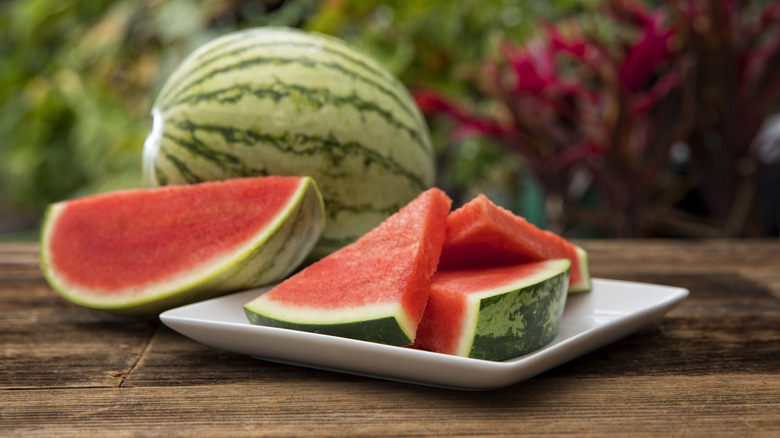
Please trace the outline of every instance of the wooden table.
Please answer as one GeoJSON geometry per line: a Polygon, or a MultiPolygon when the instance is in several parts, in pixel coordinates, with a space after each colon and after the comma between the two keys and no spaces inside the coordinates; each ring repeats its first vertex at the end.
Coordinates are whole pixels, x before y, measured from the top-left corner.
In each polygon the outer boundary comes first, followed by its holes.
{"type": "Polygon", "coordinates": [[[780,435],[780,243],[776,240],[738,241],[595,241],[578,242],[590,252],[594,276],[680,286],[690,289],[692,295],[661,320],[624,339],[536,377],[504,389],[484,392],[466,392],[429,388],[265,362],[205,347],[178,334],[155,320],[137,320],[103,314],[68,303],[50,288],[39,271],[36,245],[0,244],[0,327],[2,351],[0,366],[0,435],[91,436],[156,435],[160,436],[341,435],[379,436],[394,435],[636,434],[666,436],[670,434],[780,435]]]}

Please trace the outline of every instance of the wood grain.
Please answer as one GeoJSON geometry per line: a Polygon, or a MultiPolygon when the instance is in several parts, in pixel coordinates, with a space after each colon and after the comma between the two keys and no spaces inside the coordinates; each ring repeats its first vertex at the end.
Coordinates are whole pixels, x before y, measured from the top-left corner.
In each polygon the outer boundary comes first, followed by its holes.
{"type": "Polygon", "coordinates": [[[146,321],[112,316],[79,307],[64,300],[54,293],[38,274],[36,278],[5,280],[0,273],[0,332],[2,336],[2,360],[0,364],[0,389],[95,386],[100,387],[117,386],[130,371],[149,341],[156,325],[146,321]]]}
{"type": "Polygon", "coordinates": [[[169,436],[219,435],[224,436],[266,435],[351,436],[472,435],[487,436],[516,435],[521,433],[558,434],[637,434],[755,432],[777,430],[780,376],[668,377],[643,376],[614,378],[536,378],[512,388],[484,393],[457,392],[378,381],[323,381],[316,384],[284,385],[249,385],[245,384],[112,389],[107,388],[37,391],[15,391],[4,394],[3,420],[14,434],[117,436],[156,432],[169,436]]]}
{"type": "Polygon", "coordinates": [[[536,377],[501,390],[482,392],[451,391],[270,363],[200,345],[168,329],[158,321],[124,318],[82,308],[61,299],[48,285],[39,270],[36,245],[0,245],[0,352],[0,436],[285,436],[451,436],[564,435],[613,435],[780,436],[780,241],[750,241],[624,241],[578,241],[588,251],[595,276],[686,287],[692,292],[689,298],[657,322],[628,337],[536,377]]]}

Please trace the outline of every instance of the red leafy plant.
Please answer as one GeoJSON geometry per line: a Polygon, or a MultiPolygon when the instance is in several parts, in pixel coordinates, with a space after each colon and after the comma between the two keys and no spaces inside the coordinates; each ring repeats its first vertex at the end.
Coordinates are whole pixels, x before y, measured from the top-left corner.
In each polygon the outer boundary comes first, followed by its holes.
{"type": "Polygon", "coordinates": [[[703,204],[708,217],[699,228],[702,234],[732,237],[765,235],[777,232],[780,210],[780,142],[777,137],[756,143],[768,118],[777,109],[780,96],[780,1],[764,2],[748,2],[732,0],[677,0],[673,3],[678,17],[676,28],[685,53],[695,59],[689,86],[696,99],[696,122],[686,142],[690,152],[689,183],[703,204]]]}
{"type": "MultiPolygon", "coordinates": [[[[716,9],[712,1],[684,0],[652,10],[643,3],[630,0],[614,0],[607,4],[602,14],[607,30],[598,31],[578,19],[544,26],[542,37],[522,45],[504,42],[500,49],[501,57],[484,63],[471,78],[482,111],[467,107],[430,90],[417,90],[416,100],[426,115],[448,117],[456,122],[451,133],[455,139],[475,135],[489,137],[522,156],[545,195],[545,213],[549,229],[562,233],[574,225],[586,224],[618,237],[638,237],[667,220],[674,207],[696,184],[680,181],[679,172],[669,163],[672,147],[691,148],[694,159],[699,159],[700,146],[690,142],[692,133],[714,128],[701,126],[702,98],[701,77],[708,74],[701,64],[699,49],[694,38],[704,38],[696,24],[701,15],[716,9]]],[[[766,60],[774,48],[750,52],[766,60]]],[[[714,161],[701,172],[712,172],[716,168],[714,161]]],[[[756,135],[756,129],[744,134],[748,141],[756,135]]],[[[756,120],[766,113],[766,107],[756,111],[756,120]]],[[[774,87],[777,77],[766,78],[774,87]]],[[[769,7],[764,17],[776,8],[769,7]]],[[[705,151],[711,155],[719,151],[705,151]]]]}

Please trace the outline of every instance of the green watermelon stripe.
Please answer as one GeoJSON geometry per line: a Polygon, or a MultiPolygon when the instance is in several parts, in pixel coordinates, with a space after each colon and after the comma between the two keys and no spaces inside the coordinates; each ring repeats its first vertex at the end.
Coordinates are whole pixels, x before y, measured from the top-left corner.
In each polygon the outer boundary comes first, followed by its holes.
{"type": "Polygon", "coordinates": [[[339,108],[351,107],[358,111],[365,122],[365,114],[374,114],[390,126],[404,132],[430,157],[433,151],[420,135],[418,130],[405,124],[397,119],[392,112],[380,106],[375,102],[361,98],[356,92],[346,95],[336,95],[327,89],[317,89],[294,84],[289,84],[277,79],[271,84],[255,85],[247,82],[234,84],[230,86],[206,92],[186,96],[172,103],[167,109],[168,110],[177,105],[196,105],[202,103],[234,104],[248,96],[252,96],[258,99],[271,99],[277,103],[283,99],[291,99],[295,101],[305,101],[316,109],[329,105],[339,108]]]}
{"type": "Polygon", "coordinates": [[[370,85],[392,100],[409,116],[414,120],[419,121],[414,109],[403,101],[395,91],[368,77],[362,75],[335,62],[323,62],[311,58],[301,57],[294,58],[258,56],[240,61],[206,72],[194,80],[183,85],[170,100],[174,101],[178,100],[191,89],[220,75],[242,70],[255,66],[261,66],[266,65],[277,66],[298,65],[315,70],[319,67],[336,71],[354,80],[370,85]]]}
{"type": "Polygon", "coordinates": [[[161,95],[160,100],[164,102],[171,93],[175,90],[180,89],[185,85],[185,81],[210,65],[224,59],[234,57],[248,51],[259,48],[261,49],[266,47],[279,48],[294,48],[313,49],[337,56],[338,58],[379,77],[389,81],[395,85],[400,87],[401,83],[393,76],[386,71],[371,65],[367,62],[342,51],[316,43],[296,41],[271,41],[263,43],[256,43],[250,39],[238,38],[233,38],[213,47],[209,53],[215,53],[212,57],[200,60],[197,57],[190,61],[196,64],[186,75],[178,79],[175,86],[170,91],[166,91],[161,95]],[[248,42],[248,45],[238,47],[228,51],[223,51],[236,41],[241,42],[248,42]]]}
{"type": "Polygon", "coordinates": [[[224,41],[224,43],[214,47],[211,51],[214,55],[210,58],[198,60],[198,64],[203,64],[207,65],[229,56],[234,56],[253,49],[270,47],[275,48],[293,48],[312,49],[334,55],[340,59],[380,77],[388,79],[395,83],[399,83],[397,78],[384,69],[367,60],[371,56],[363,54],[366,59],[360,59],[344,50],[351,50],[359,53],[356,48],[345,45],[343,41],[332,38],[325,35],[321,35],[331,46],[322,44],[322,39],[318,41],[271,40],[260,43],[251,39],[248,34],[246,38],[236,38],[224,41]],[[232,47],[235,42],[242,43],[247,42],[247,45],[232,47]]]}
{"type": "MultiPolygon", "coordinates": [[[[184,162],[174,155],[167,153],[163,153],[167,160],[172,163],[175,168],[182,176],[188,184],[198,183],[203,181],[196,173],[192,172],[184,162]]],[[[155,169],[158,179],[158,182],[163,185],[167,185],[167,175],[163,181],[159,179],[161,176],[165,176],[165,174],[159,167],[159,162],[155,169]]]]}
{"type": "MultiPolygon", "coordinates": [[[[159,159],[155,163],[153,170],[155,174],[156,182],[159,186],[165,186],[169,184],[168,176],[159,166],[159,159]]],[[[169,155],[165,155],[161,153],[160,156],[164,156],[178,169],[180,165],[184,167],[185,170],[189,170],[186,165],[176,158],[169,155]]],[[[183,171],[179,170],[180,174],[183,171]]]]}
{"type": "Polygon", "coordinates": [[[402,204],[394,204],[381,208],[379,208],[371,204],[349,204],[341,203],[332,199],[327,203],[329,204],[328,213],[332,220],[339,213],[343,212],[358,213],[372,212],[376,213],[380,213],[388,216],[400,210],[403,206],[402,204]]]}
{"type": "MultiPolygon", "coordinates": [[[[341,161],[346,157],[352,155],[362,156],[365,168],[373,164],[377,165],[391,173],[406,179],[417,189],[423,190],[427,187],[421,177],[411,172],[390,157],[385,156],[357,141],[340,142],[333,134],[326,136],[315,135],[303,133],[291,133],[287,131],[275,134],[261,132],[255,129],[243,129],[215,124],[200,124],[187,119],[181,121],[175,120],[168,121],[179,130],[187,132],[191,138],[196,139],[199,133],[220,135],[227,144],[242,144],[246,146],[254,146],[260,143],[271,146],[283,153],[304,156],[316,156],[322,154],[328,157],[332,165],[329,169],[337,169],[341,161]]],[[[179,139],[174,141],[222,167],[225,161],[233,163],[241,159],[227,153],[215,151],[207,147],[200,141],[195,141],[196,145],[190,146],[189,142],[179,139]]],[[[400,206],[392,205],[390,213],[397,211],[400,206]]],[[[385,212],[387,208],[379,211],[385,212]]],[[[337,177],[332,174],[328,176],[337,177]]]]}
{"type": "MultiPolygon", "coordinates": [[[[193,134],[191,136],[192,140],[189,140],[177,137],[169,133],[165,133],[163,138],[215,164],[223,169],[229,169],[238,176],[248,177],[251,176],[268,176],[268,172],[264,169],[260,169],[247,166],[241,158],[237,156],[210,148],[193,134]]],[[[176,168],[188,183],[195,183],[204,181],[194,172],[189,169],[185,163],[174,157],[174,155],[167,152],[163,151],[164,155],[176,168]]]]}

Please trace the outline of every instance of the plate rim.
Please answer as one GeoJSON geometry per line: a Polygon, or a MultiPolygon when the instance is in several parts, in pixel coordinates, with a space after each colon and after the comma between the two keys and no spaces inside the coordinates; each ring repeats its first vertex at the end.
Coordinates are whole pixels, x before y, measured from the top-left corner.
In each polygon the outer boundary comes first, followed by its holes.
{"type": "MultiPolygon", "coordinates": [[[[649,283],[599,278],[594,278],[591,292],[572,294],[567,297],[566,309],[576,305],[586,306],[598,296],[600,288],[615,288],[642,289],[645,294],[651,291],[664,294],[647,305],[581,331],[564,339],[555,338],[550,344],[534,352],[504,361],[494,361],[456,356],[321,334],[254,325],[247,322],[237,322],[187,316],[193,312],[214,304],[238,300],[238,296],[260,294],[273,286],[242,291],[166,310],[159,315],[160,320],[169,328],[204,345],[245,355],[261,360],[401,382],[459,390],[489,390],[511,385],[549,370],[629,335],[655,319],[661,317],[690,295],[690,291],[686,288],[649,283]],[[254,349],[230,343],[227,336],[224,342],[204,342],[203,336],[193,336],[192,332],[206,329],[220,332],[267,341],[299,343],[303,346],[328,346],[349,352],[360,352],[367,364],[352,368],[303,359],[300,354],[290,356],[289,351],[282,358],[277,354],[253,354],[254,349]],[[490,374],[482,377],[430,376],[428,370],[401,370],[397,372],[376,372],[378,368],[385,368],[378,360],[400,361],[407,360],[415,364],[424,364],[428,367],[448,367],[456,371],[490,374]],[[374,364],[364,356],[374,355],[374,364]]],[[[565,308],[562,322],[566,321],[567,313],[565,308]]]]}

